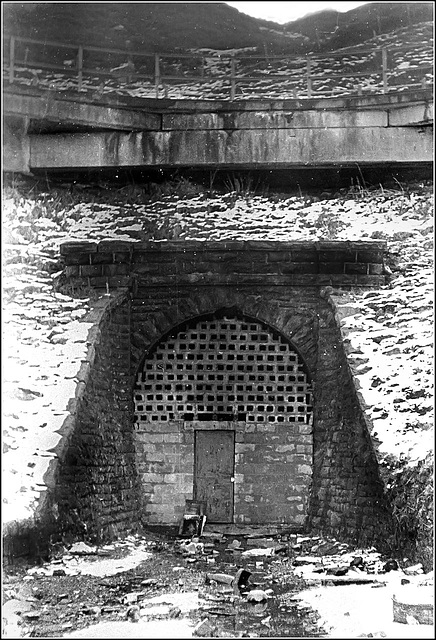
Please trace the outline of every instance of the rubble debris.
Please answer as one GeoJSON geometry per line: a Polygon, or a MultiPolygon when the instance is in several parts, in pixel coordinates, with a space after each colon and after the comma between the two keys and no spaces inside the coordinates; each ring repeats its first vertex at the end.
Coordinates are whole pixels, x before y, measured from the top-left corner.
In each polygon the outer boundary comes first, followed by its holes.
{"type": "Polygon", "coordinates": [[[238,589],[241,590],[247,587],[251,574],[251,572],[241,567],[236,574],[233,581],[233,588],[236,593],[238,589]]]}
{"type": "Polygon", "coordinates": [[[433,588],[425,586],[415,587],[411,585],[403,585],[400,589],[395,592],[392,597],[393,609],[393,621],[405,624],[419,624],[432,625],[434,617],[433,611],[434,609],[434,595],[433,588]]]}
{"type": "Polygon", "coordinates": [[[236,539],[234,539],[229,545],[228,549],[235,550],[240,550],[242,546],[242,544],[240,540],[236,539]]]}
{"type": "Polygon", "coordinates": [[[214,573],[216,574],[206,574],[205,577],[205,583],[209,585],[211,581],[224,584],[229,584],[229,585],[233,583],[234,577],[230,575],[226,574],[218,573],[214,573]]]}
{"type": "Polygon", "coordinates": [[[158,580],[153,578],[148,578],[144,580],[142,580],[140,584],[143,586],[153,586],[157,584],[158,584],[158,580]]]}
{"type": "Polygon", "coordinates": [[[246,557],[266,556],[270,556],[274,555],[274,549],[273,547],[270,547],[266,548],[260,548],[248,549],[242,552],[241,556],[245,558],[246,557]]]}
{"type": "Polygon", "coordinates": [[[407,575],[418,575],[423,573],[423,568],[421,562],[417,564],[403,569],[403,572],[407,575]]]}
{"type": "Polygon", "coordinates": [[[328,574],[326,575],[340,576],[344,576],[348,573],[349,567],[350,566],[344,565],[337,565],[327,569],[326,573],[328,574]]]}
{"type": "Polygon", "coordinates": [[[390,559],[383,565],[383,571],[385,572],[394,571],[398,570],[399,566],[396,560],[390,559]]]}
{"type": "Polygon", "coordinates": [[[275,546],[276,544],[275,540],[272,538],[248,538],[247,541],[247,546],[251,547],[266,548],[271,548],[275,546]]]}
{"type": "Polygon", "coordinates": [[[247,593],[247,600],[250,602],[262,602],[268,599],[268,594],[264,591],[260,589],[253,589],[247,593]]]}
{"type": "Polygon", "coordinates": [[[357,556],[351,560],[350,565],[351,568],[363,568],[364,564],[364,562],[362,556],[357,556]]]}
{"type": "Polygon", "coordinates": [[[82,542],[77,542],[73,544],[69,550],[69,553],[75,555],[93,555],[97,553],[97,547],[92,547],[81,541],[82,542]]]}
{"type": "Polygon", "coordinates": [[[40,612],[36,611],[27,611],[29,612],[24,612],[21,614],[23,618],[30,621],[31,620],[36,620],[40,618],[41,614],[40,612]]]}
{"type": "Polygon", "coordinates": [[[138,622],[140,618],[140,609],[138,605],[132,605],[127,609],[126,614],[126,618],[131,620],[133,622],[138,622]]]}
{"type": "Polygon", "coordinates": [[[294,567],[295,566],[299,566],[307,564],[318,564],[320,560],[321,559],[317,556],[296,556],[293,560],[294,567]]]}
{"type": "Polygon", "coordinates": [[[204,637],[212,637],[215,630],[215,627],[210,623],[208,617],[199,622],[196,626],[193,631],[193,636],[204,637]]]}
{"type": "Polygon", "coordinates": [[[206,516],[202,515],[197,515],[185,514],[182,519],[180,523],[179,530],[179,537],[191,537],[196,536],[201,537],[206,520],[206,516]]]}
{"type": "Polygon", "coordinates": [[[185,509],[184,514],[180,522],[178,535],[181,537],[192,537],[196,536],[200,537],[202,535],[206,519],[205,513],[206,509],[206,503],[202,501],[186,500],[185,503],[185,509]]]}

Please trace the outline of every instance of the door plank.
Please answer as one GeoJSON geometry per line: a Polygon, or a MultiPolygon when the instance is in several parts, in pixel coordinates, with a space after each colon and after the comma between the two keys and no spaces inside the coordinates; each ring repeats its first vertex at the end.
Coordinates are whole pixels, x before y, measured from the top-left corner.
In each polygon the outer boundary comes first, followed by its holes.
{"type": "Polygon", "coordinates": [[[234,432],[221,430],[195,430],[195,499],[206,502],[206,516],[210,522],[224,522],[229,523],[233,521],[233,506],[234,492],[233,488],[234,458],[234,432]]]}

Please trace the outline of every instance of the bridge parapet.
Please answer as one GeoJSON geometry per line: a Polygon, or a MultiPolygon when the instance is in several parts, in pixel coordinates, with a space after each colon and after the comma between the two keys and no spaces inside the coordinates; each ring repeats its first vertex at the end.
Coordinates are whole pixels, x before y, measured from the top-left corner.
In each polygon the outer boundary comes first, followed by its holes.
{"type": "Polygon", "coordinates": [[[396,41],[395,46],[375,46],[350,48],[318,54],[298,55],[237,55],[221,52],[217,55],[200,51],[183,54],[153,53],[142,51],[121,50],[37,40],[9,35],[5,36],[5,70],[10,84],[23,82],[28,83],[30,73],[34,85],[68,86],[79,92],[91,90],[101,95],[106,91],[127,91],[140,89],[140,93],[149,97],[197,96],[203,94],[212,99],[222,97],[227,100],[271,94],[310,98],[315,95],[353,95],[374,91],[386,93],[393,87],[402,89],[426,85],[432,73],[433,66],[431,40],[432,25],[428,23],[426,37],[416,34],[408,44],[396,41]],[[404,72],[403,55],[413,56],[416,63],[404,72]]]}
{"type": "Polygon", "coordinates": [[[85,170],[96,168],[144,167],[170,169],[187,167],[201,169],[283,169],[343,165],[397,163],[431,163],[433,159],[433,99],[430,90],[419,90],[406,93],[360,97],[344,97],[304,100],[249,100],[242,102],[183,100],[116,99],[98,102],[65,94],[13,88],[4,93],[5,137],[4,170],[27,172],[35,170],[85,170]]]}

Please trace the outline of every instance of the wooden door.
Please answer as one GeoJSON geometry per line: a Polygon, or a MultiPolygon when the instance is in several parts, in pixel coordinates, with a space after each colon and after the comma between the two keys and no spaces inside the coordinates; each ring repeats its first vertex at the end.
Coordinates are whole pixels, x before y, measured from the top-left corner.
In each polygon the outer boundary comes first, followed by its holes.
{"type": "Polygon", "coordinates": [[[195,430],[195,479],[194,484],[195,500],[206,502],[206,514],[208,521],[218,523],[229,523],[233,522],[234,482],[234,432],[225,430],[195,430]]]}

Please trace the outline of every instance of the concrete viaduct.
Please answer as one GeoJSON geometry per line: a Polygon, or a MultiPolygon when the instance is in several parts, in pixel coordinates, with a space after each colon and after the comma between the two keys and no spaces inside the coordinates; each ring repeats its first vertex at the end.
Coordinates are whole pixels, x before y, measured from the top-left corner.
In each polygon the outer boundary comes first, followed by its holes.
{"type": "Polygon", "coordinates": [[[135,168],[258,169],[273,170],[299,168],[366,165],[376,166],[391,163],[399,165],[431,164],[433,158],[433,97],[430,89],[405,90],[400,92],[367,96],[273,100],[222,101],[183,99],[148,99],[117,95],[93,97],[70,92],[56,92],[25,86],[5,87],[3,96],[4,122],[3,166],[5,171],[26,173],[121,168],[135,168]]]}

